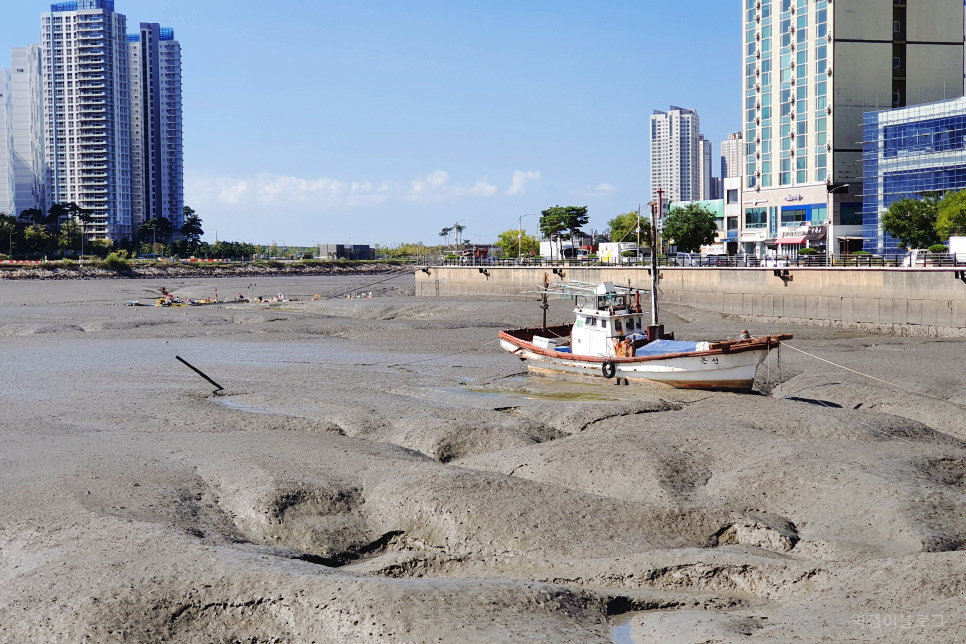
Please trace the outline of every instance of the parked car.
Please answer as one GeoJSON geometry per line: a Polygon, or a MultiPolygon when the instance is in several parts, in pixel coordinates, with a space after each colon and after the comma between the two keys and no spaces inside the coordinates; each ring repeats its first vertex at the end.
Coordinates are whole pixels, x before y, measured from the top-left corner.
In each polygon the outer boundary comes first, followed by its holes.
{"type": "Polygon", "coordinates": [[[735,266],[754,267],[761,265],[761,262],[757,256],[753,254],[746,253],[736,255],[732,258],[735,266]]]}
{"type": "Polygon", "coordinates": [[[678,253],[674,259],[674,264],[678,266],[701,266],[702,259],[699,253],[678,253]]]}

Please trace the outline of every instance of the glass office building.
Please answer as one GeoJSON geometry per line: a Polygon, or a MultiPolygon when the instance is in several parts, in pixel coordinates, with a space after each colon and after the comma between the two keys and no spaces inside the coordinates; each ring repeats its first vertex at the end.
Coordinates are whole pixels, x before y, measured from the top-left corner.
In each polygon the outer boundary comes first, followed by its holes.
{"type": "Polygon", "coordinates": [[[900,243],[881,229],[881,215],[894,201],[910,198],[921,198],[932,191],[940,193],[966,189],[966,97],[892,110],[866,113],[864,120],[863,239],[864,250],[875,253],[899,252],[900,243]]]}

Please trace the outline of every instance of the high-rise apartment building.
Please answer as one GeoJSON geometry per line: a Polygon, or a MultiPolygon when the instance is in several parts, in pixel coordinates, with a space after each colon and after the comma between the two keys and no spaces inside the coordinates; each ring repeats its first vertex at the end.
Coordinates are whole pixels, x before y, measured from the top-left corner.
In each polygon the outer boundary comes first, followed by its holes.
{"type": "Polygon", "coordinates": [[[698,113],[692,110],[671,106],[670,110],[666,112],[655,110],[650,118],[651,132],[651,169],[652,199],[656,201],[658,197],[658,189],[664,189],[664,203],[699,200],[701,193],[700,171],[701,159],[699,152],[700,129],[698,113]]]}
{"type": "Polygon", "coordinates": [[[0,152],[0,211],[16,216],[28,209],[47,210],[46,191],[47,172],[44,160],[43,115],[40,48],[37,44],[26,47],[16,47],[11,50],[11,67],[0,73],[0,152]]]}
{"type": "MultiPolygon", "coordinates": [[[[962,96],[964,12],[962,0],[930,0],[926,2],[858,0],[743,0],[744,46],[744,201],[754,197],[754,207],[745,211],[757,223],[765,215],[770,235],[782,246],[793,247],[807,240],[812,246],[827,243],[830,250],[839,253],[845,240],[835,236],[841,203],[850,212],[861,205],[862,149],[862,124],[864,112],[962,96]]],[[[857,231],[850,229],[840,231],[845,238],[852,237],[857,231]]]]}
{"type": "Polygon", "coordinates": [[[742,176],[741,165],[743,154],[742,146],[743,148],[742,132],[728,133],[728,139],[721,142],[720,172],[722,180],[727,178],[738,177],[742,176]]]}
{"type": "Polygon", "coordinates": [[[155,23],[140,23],[140,33],[128,35],[131,97],[132,211],[133,220],[138,224],[152,218],[165,217],[178,229],[183,222],[182,109],[181,92],[181,51],[172,29],[164,28],[155,23]]]}
{"type": "Polygon", "coordinates": [[[131,213],[130,112],[128,54],[125,16],[115,12],[113,0],[77,0],[51,5],[51,12],[42,15],[42,36],[46,162],[50,167],[49,199],[56,203],[73,202],[92,213],[93,221],[86,229],[91,238],[129,239],[133,232],[131,213]]]}
{"type": "Polygon", "coordinates": [[[10,69],[0,69],[0,213],[9,214],[14,214],[13,194],[14,188],[13,184],[14,178],[11,171],[12,159],[12,143],[8,126],[9,119],[8,115],[11,111],[9,91],[10,79],[10,69]]]}
{"type": "Polygon", "coordinates": [[[714,183],[712,173],[712,167],[713,147],[712,143],[699,133],[698,138],[698,146],[699,200],[710,200],[715,198],[713,191],[714,183]]]}

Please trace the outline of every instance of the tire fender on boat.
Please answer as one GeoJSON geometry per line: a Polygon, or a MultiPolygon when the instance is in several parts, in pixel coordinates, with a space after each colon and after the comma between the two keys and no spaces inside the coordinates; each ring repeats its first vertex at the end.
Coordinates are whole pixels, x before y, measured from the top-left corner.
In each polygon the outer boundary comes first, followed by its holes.
{"type": "Polygon", "coordinates": [[[609,379],[613,378],[616,374],[616,364],[612,361],[608,360],[603,362],[602,367],[602,374],[605,378],[609,379]]]}

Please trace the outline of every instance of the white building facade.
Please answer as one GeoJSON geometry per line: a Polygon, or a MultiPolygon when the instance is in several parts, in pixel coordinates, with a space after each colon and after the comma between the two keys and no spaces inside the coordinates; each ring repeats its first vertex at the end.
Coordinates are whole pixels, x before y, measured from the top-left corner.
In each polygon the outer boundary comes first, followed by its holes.
{"type": "Polygon", "coordinates": [[[700,169],[701,159],[699,152],[700,128],[699,117],[696,111],[672,106],[668,112],[655,110],[650,118],[651,132],[651,166],[652,200],[658,201],[658,189],[663,189],[663,203],[698,201],[701,195],[700,169]]]}
{"type": "Polygon", "coordinates": [[[862,237],[862,125],[864,112],[962,96],[964,12],[962,0],[931,0],[917,3],[851,0],[742,0],[744,35],[744,182],[745,228],[765,222],[768,237],[762,245],[786,255],[808,245],[837,253],[853,250],[862,237]]]}
{"type": "Polygon", "coordinates": [[[52,11],[42,15],[42,34],[46,163],[50,166],[49,199],[55,203],[76,203],[93,215],[93,222],[86,228],[89,238],[130,239],[133,233],[131,210],[130,109],[128,54],[125,16],[114,12],[114,0],[77,0],[52,5],[52,11]]]}
{"type": "Polygon", "coordinates": [[[742,132],[728,133],[728,139],[721,142],[720,175],[722,180],[727,178],[742,177],[742,170],[741,166],[743,155],[743,147],[742,132]]]}
{"type": "Polygon", "coordinates": [[[0,77],[0,171],[0,211],[17,216],[25,210],[32,209],[46,210],[48,206],[46,196],[47,173],[44,158],[42,81],[41,76],[41,54],[38,44],[11,49],[11,67],[3,71],[0,77]]]}

